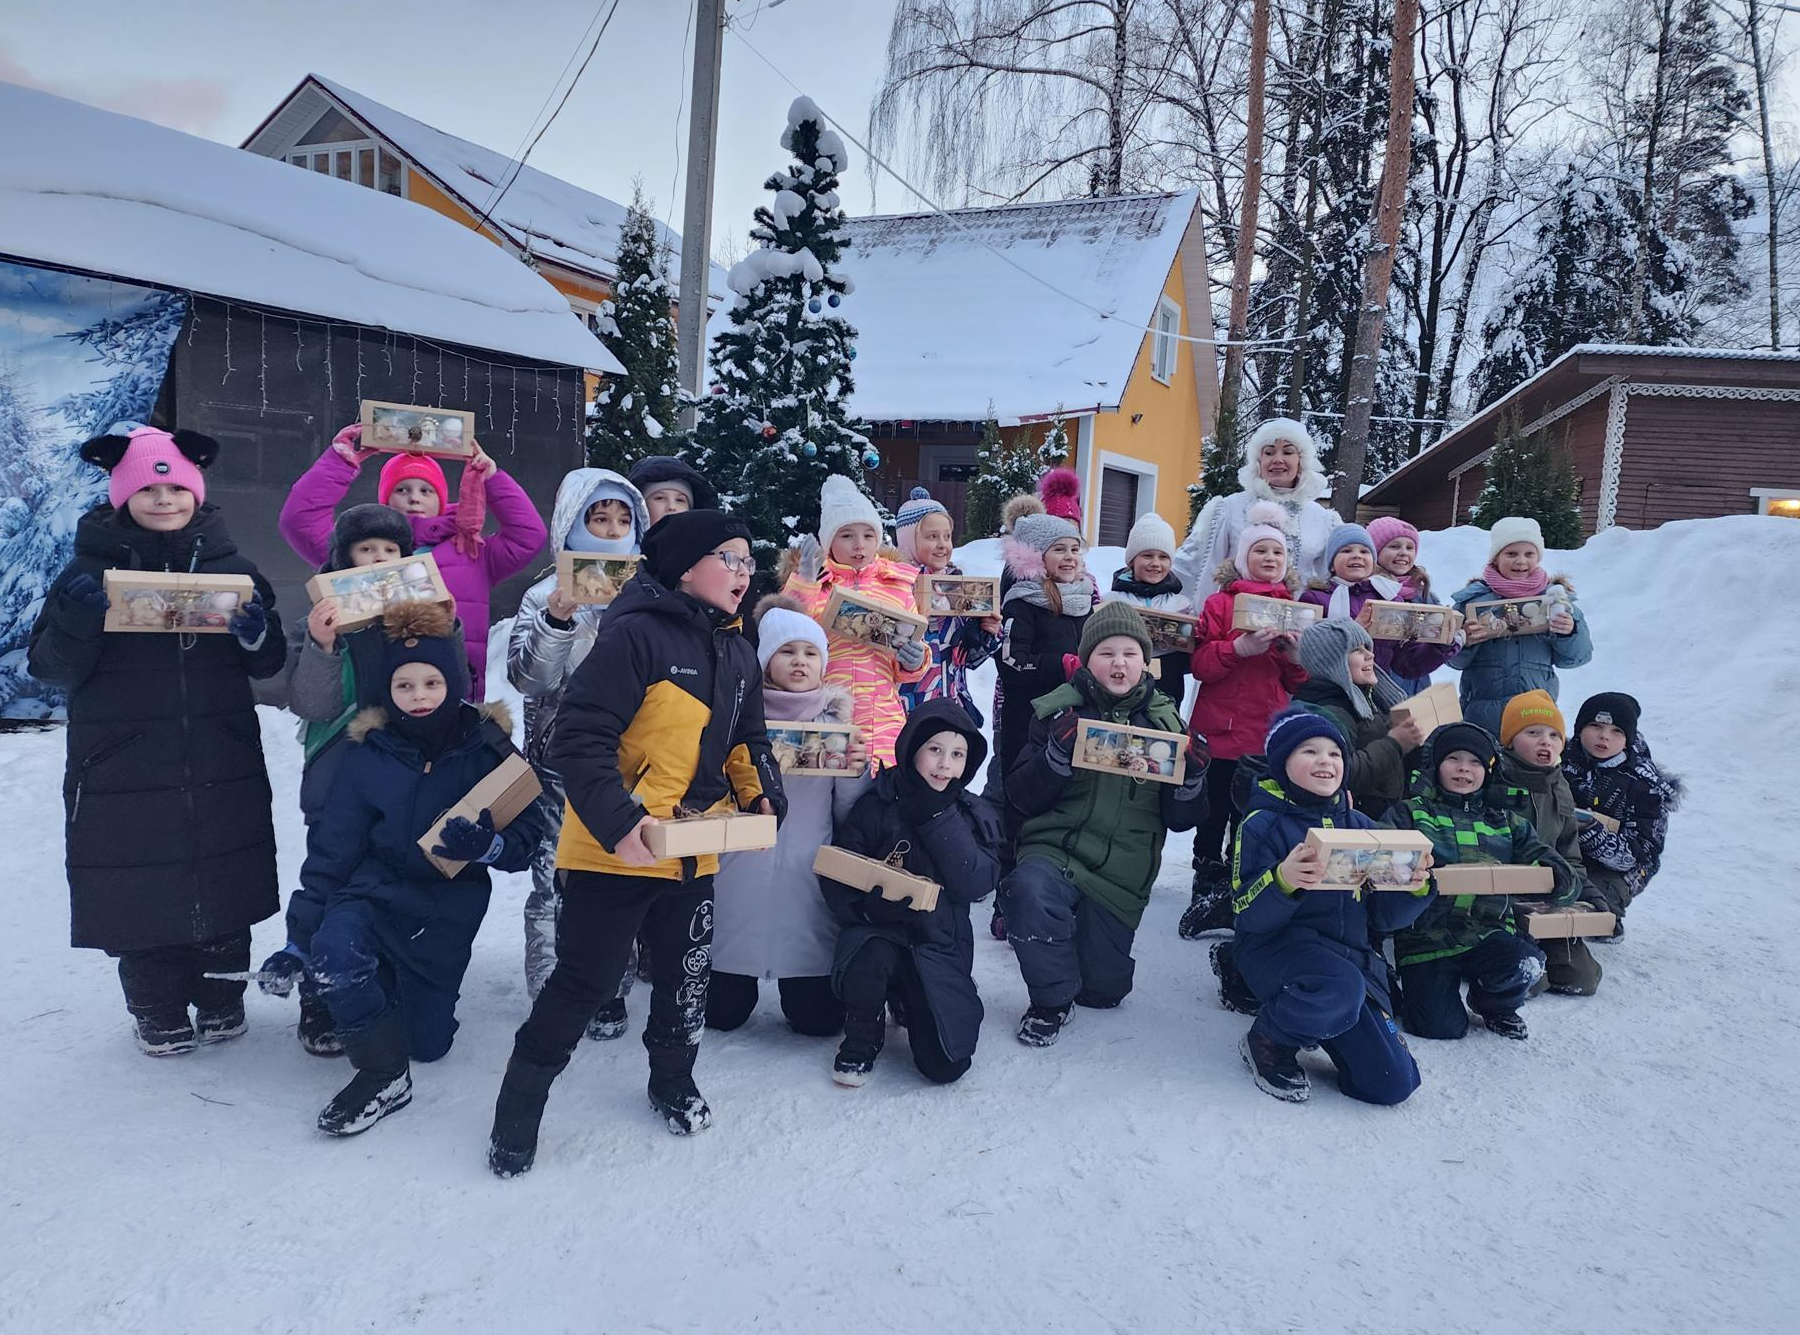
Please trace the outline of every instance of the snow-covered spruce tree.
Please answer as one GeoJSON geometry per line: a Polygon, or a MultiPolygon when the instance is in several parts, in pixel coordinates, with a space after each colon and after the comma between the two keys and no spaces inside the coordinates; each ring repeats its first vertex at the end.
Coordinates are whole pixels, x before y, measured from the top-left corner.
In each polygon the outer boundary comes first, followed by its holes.
{"type": "MultiPolygon", "coordinates": [[[[1552,205],[1525,251],[1525,261],[1501,293],[1483,327],[1485,352],[1473,375],[1475,405],[1491,403],[1582,342],[1615,342],[1628,336],[1632,304],[1631,286],[1637,242],[1638,195],[1614,176],[1571,163],[1560,179],[1552,205]]],[[[1647,277],[1649,287],[1644,341],[1653,345],[1680,345],[1690,341],[1695,326],[1682,301],[1688,278],[1687,252],[1653,226],[1647,277]]]]}
{"type": "Polygon", "coordinates": [[[991,400],[976,452],[976,472],[967,494],[963,536],[965,540],[988,538],[998,533],[1001,521],[1001,509],[1008,496],[1005,475],[1007,445],[1001,436],[991,400]]]}
{"type": "Polygon", "coordinates": [[[1500,424],[1493,453],[1486,466],[1484,485],[1469,518],[1475,525],[1491,529],[1495,522],[1507,516],[1525,516],[1538,520],[1547,546],[1565,550],[1579,547],[1583,540],[1576,481],[1566,447],[1552,442],[1543,430],[1525,437],[1517,412],[1507,412],[1500,424]]]}
{"type": "Polygon", "coordinates": [[[587,463],[625,473],[645,456],[669,452],[677,411],[677,342],[671,311],[677,295],[668,277],[668,254],[640,185],[635,192],[620,234],[616,279],[611,297],[601,305],[599,337],[624,367],[624,375],[609,377],[600,388],[586,434],[587,463]]]}
{"type": "Polygon", "coordinates": [[[1035,452],[1036,475],[1032,478],[1033,486],[1042,472],[1068,465],[1070,447],[1061,405],[1058,405],[1055,415],[1051,421],[1043,440],[1035,452]]]}
{"type": "Polygon", "coordinates": [[[730,270],[727,283],[736,296],[726,328],[711,349],[711,393],[703,400],[692,459],[751,528],[757,565],[767,572],[790,541],[817,529],[820,485],[828,474],[844,474],[863,487],[864,468],[879,461],[860,425],[847,413],[854,328],[836,312],[853,284],[834,271],[844,248],[838,183],[848,159],[842,142],[809,98],[796,98],[779,142],[797,161],[765,180],[773,200],[757,209],[749,238],[759,246],[730,270]]]}

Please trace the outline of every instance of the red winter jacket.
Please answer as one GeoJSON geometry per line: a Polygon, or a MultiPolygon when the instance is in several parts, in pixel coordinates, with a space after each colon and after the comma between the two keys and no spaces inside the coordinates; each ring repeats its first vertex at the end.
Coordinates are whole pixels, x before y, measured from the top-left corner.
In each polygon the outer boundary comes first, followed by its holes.
{"type": "Polygon", "coordinates": [[[1307,678],[1305,671],[1275,648],[1261,655],[1245,658],[1236,654],[1232,644],[1246,632],[1232,629],[1234,595],[1239,592],[1277,598],[1292,598],[1286,585],[1237,579],[1207,598],[1201,610],[1191,668],[1199,686],[1189,731],[1205,738],[1214,759],[1231,760],[1262,753],[1270,719],[1290,702],[1290,692],[1307,678]]]}

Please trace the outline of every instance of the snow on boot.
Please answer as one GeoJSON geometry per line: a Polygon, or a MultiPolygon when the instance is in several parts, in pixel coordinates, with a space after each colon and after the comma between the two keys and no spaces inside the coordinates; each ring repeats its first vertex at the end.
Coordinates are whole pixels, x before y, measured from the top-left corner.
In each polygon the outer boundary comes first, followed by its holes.
{"type": "Polygon", "coordinates": [[[303,984],[300,991],[300,1015],[296,1032],[300,1044],[308,1054],[323,1057],[336,1057],[344,1054],[344,1046],[328,1007],[323,998],[303,984]]]}
{"type": "Polygon", "coordinates": [[[990,918],[989,931],[993,939],[1001,941],[1007,940],[1007,925],[1005,915],[997,903],[990,918]]]}
{"type": "Polygon", "coordinates": [[[1517,1011],[1505,1011],[1479,1017],[1488,1030],[1500,1036],[1515,1040],[1524,1040],[1528,1038],[1527,1026],[1517,1011]]]}
{"type": "Polygon", "coordinates": [[[542,1116],[551,1085],[567,1064],[567,1058],[554,1066],[546,1067],[525,1061],[515,1053],[509,1060],[498,1096],[487,1154],[487,1166],[496,1176],[506,1179],[522,1175],[533,1166],[542,1116]]]}
{"type": "Polygon", "coordinates": [[[1306,1101],[1310,1093],[1310,1080],[1297,1061],[1298,1049],[1277,1044],[1253,1025],[1240,1042],[1240,1053],[1253,1075],[1256,1086],[1264,1092],[1280,1100],[1299,1103],[1306,1101]]]}
{"type": "Polygon", "coordinates": [[[653,1079],[647,1089],[652,1108],[663,1116],[671,1133],[680,1136],[692,1135],[709,1127],[712,1123],[711,1111],[690,1076],[664,1079],[653,1079]]]}
{"type": "Polygon", "coordinates": [[[1054,1045],[1061,1031],[1071,1018],[1072,1010],[1071,1006],[1053,1007],[1033,1005],[1026,1012],[1019,1023],[1016,1035],[1019,1041],[1028,1046],[1044,1048],[1054,1045]]]}
{"type": "Polygon", "coordinates": [[[586,1037],[591,1040],[605,1041],[619,1038],[626,1033],[628,1025],[627,1005],[623,997],[619,997],[602,1005],[591,1019],[586,1030],[586,1037]]]}
{"type": "Polygon", "coordinates": [[[1229,872],[1224,863],[1216,860],[1205,860],[1196,865],[1191,901],[1180,920],[1177,934],[1183,939],[1194,940],[1210,932],[1228,930],[1233,927],[1234,917],[1229,872]]]}
{"type": "Polygon", "coordinates": [[[139,1050],[148,1056],[163,1057],[187,1054],[197,1050],[198,1040],[186,1011],[163,1016],[150,1016],[136,1017],[134,1034],[139,1050]]]}
{"type": "Polygon", "coordinates": [[[1209,960],[1212,971],[1218,980],[1218,994],[1221,1006],[1229,1011],[1252,1016],[1259,1013],[1261,1002],[1245,981],[1235,964],[1233,941],[1214,942],[1209,951],[1209,960]]]}
{"type": "Polygon", "coordinates": [[[195,1031],[198,1042],[203,1045],[220,1043],[243,1035],[247,1029],[245,1010],[241,999],[228,1009],[216,1012],[208,1012],[196,1009],[195,1031]]]}
{"type": "Polygon", "coordinates": [[[410,1102],[412,1085],[408,1060],[408,1040],[403,1017],[398,1007],[391,1007],[362,1030],[342,1035],[344,1050],[357,1073],[322,1110],[317,1121],[318,1129],[328,1135],[346,1137],[360,1134],[410,1102]]]}
{"type": "Polygon", "coordinates": [[[832,1075],[833,1080],[841,1086],[856,1087],[866,1083],[884,1046],[886,1034],[884,1008],[878,1008],[873,1012],[847,1012],[844,1026],[845,1036],[836,1055],[832,1075]]]}

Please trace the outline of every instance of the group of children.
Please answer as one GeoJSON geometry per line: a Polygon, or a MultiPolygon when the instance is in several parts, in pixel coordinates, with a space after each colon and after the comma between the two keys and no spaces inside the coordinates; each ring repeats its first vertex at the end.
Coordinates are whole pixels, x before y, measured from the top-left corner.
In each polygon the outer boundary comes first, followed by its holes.
{"type": "MultiPolygon", "coordinates": [[[[354,1135],[409,1101],[412,1064],[450,1049],[460,984],[489,898],[489,869],[532,872],[523,930],[530,1014],[518,1031],[497,1099],[487,1161],[500,1177],[530,1169],[550,1089],[582,1039],[623,1035],[633,977],[648,973],[649,1101],[673,1132],[689,1135],[712,1121],[692,1074],[702,1031],[743,1026],[770,982],[795,1033],[840,1039],[830,1073],[846,1087],[869,1080],[893,1022],[926,1079],[949,1084],[970,1069],[981,1025],[970,905],[995,893],[992,933],[1010,942],[1030,999],[1015,1036],[1038,1049],[1054,1044],[1076,1008],[1116,1008],[1134,986],[1133,944],[1170,832],[1196,828],[1194,892],[1180,934],[1237,929],[1212,952],[1225,1004],[1256,1016],[1243,1046],[1260,1088],[1289,1100],[1307,1094],[1298,1052],[1323,1046],[1353,1097],[1397,1103],[1419,1080],[1394,1018],[1422,1037],[1460,1037],[1469,1005],[1490,1030],[1522,1039],[1519,1005],[1538,985],[1591,994],[1600,969],[1581,939],[1534,945],[1505,897],[1439,898],[1426,868],[1411,893],[1308,892],[1325,874],[1305,831],[1386,821],[1426,833],[1436,859],[1548,865],[1557,905],[1588,897],[1620,915],[1655,872],[1679,785],[1654,766],[1630,696],[1598,695],[1577,716],[1577,748],[1565,759],[1554,668],[1587,661],[1587,629],[1570,592],[1544,635],[1497,638],[1474,627],[1451,644],[1374,642],[1353,618],[1367,599],[1430,601],[1414,530],[1396,519],[1333,529],[1317,587],[1299,588],[1279,507],[1252,505],[1209,594],[1196,606],[1175,571],[1174,531],[1153,513],[1137,521],[1106,593],[1089,572],[1070,478],[1050,476],[1041,499],[1008,504],[999,614],[930,618],[925,636],[889,647],[839,633],[822,621],[834,592],[912,613],[920,574],[956,574],[950,514],[920,489],[899,511],[890,549],[881,512],[848,478],[826,480],[818,531],[783,555],[779,591],[741,615],[755,571],[745,524],[679,459],[647,459],[629,475],[577,468],[559,486],[548,533],[520,488],[477,449],[453,503],[441,468],[426,456],[389,456],[373,503],[336,510],[370,455],[347,427],[292,490],[280,529],[308,564],[332,570],[432,551],[455,605],[403,604],[347,633],[327,598],[285,639],[268,586],[237,553],[203,487],[216,444],[130,424],[83,447],[110,475],[110,504],[88,514],[31,637],[31,670],[69,692],[68,851],[75,943],[114,953],[141,1047],[164,1056],[243,1033],[245,980],[300,999],[299,1039],[310,1053],[347,1056],[356,1074],[318,1116],[322,1131],[354,1135]],[[544,794],[508,823],[485,811],[438,820],[513,750],[507,711],[482,703],[489,588],[530,564],[548,535],[554,550],[640,557],[636,575],[606,608],[577,604],[548,573],[525,594],[507,643],[508,678],[525,699],[524,748],[544,794]],[[277,909],[269,791],[248,681],[286,670],[287,703],[301,720],[307,851],[281,951],[249,970],[249,927],[277,909]],[[257,588],[224,635],[105,635],[107,568],[248,572],[257,588]],[[1151,782],[1074,763],[1088,719],[1185,736],[1178,781],[1151,782]],[[659,860],[645,831],[679,814],[761,812],[779,821],[773,849],[659,860]],[[766,735],[772,722],[829,722],[854,729],[841,771],[784,780],[766,735]],[[938,884],[935,903],[892,900],[812,871],[828,843],[938,884]],[[1462,669],[1464,721],[1427,736],[1390,708],[1443,664],[1462,669]],[[1233,629],[1233,597],[1243,593],[1316,602],[1324,615],[1301,634],[1233,629]],[[981,795],[973,787],[989,749],[967,673],[995,658],[994,762],[981,795]],[[1198,617],[1193,652],[1157,651],[1141,610],[1198,617]]],[[[1535,523],[1496,524],[1489,568],[1454,600],[1541,595],[1549,584],[1535,523]]]]}

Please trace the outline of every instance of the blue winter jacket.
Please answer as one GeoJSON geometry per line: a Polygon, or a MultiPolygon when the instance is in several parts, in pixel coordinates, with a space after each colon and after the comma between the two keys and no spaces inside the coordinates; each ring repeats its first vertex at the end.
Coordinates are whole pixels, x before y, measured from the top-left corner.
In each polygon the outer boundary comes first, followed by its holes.
{"type": "MultiPolygon", "coordinates": [[[[1556,669],[1580,667],[1592,658],[1592,643],[1583,612],[1565,581],[1552,579],[1551,588],[1561,585],[1576,625],[1570,635],[1531,634],[1495,639],[1466,647],[1447,664],[1461,673],[1460,698],[1464,718],[1498,737],[1503,709],[1513,696],[1541,688],[1557,699],[1559,683],[1556,669]]],[[[1484,580],[1476,579],[1452,596],[1452,604],[1460,613],[1470,602],[1495,600],[1499,597],[1484,580]]]]}
{"type": "Polygon", "coordinates": [[[1386,934],[1410,925],[1436,898],[1434,888],[1421,895],[1397,891],[1373,891],[1360,894],[1331,890],[1309,891],[1290,888],[1279,875],[1279,863],[1315,828],[1373,829],[1376,823],[1351,808],[1341,792],[1330,804],[1303,806],[1294,802],[1276,779],[1265,777],[1253,789],[1235,842],[1232,874],[1236,914],[1235,960],[1248,985],[1264,1001],[1276,996],[1287,981],[1299,951],[1320,946],[1356,965],[1365,978],[1370,999],[1383,1011],[1392,1012],[1385,959],[1371,942],[1371,930],[1386,934]]]}
{"type": "MultiPolygon", "coordinates": [[[[290,942],[306,950],[329,904],[348,897],[374,900],[421,927],[432,919],[465,928],[471,938],[486,912],[490,889],[489,867],[471,862],[454,878],[446,878],[425,856],[417,843],[443,812],[458,802],[508,755],[513,753],[510,718],[503,705],[464,705],[459,736],[430,764],[417,748],[385,727],[387,714],[380,707],[363,710],[347,727],[348,745],[320,818],[308,829],[307,854],[300,873],[301,888],[291,897],[286,918],[290,942]]],[[[502,831],[503,849],[491,866],[503,871],[523,871],[549,826],[541,797],[502,831]]]]}

